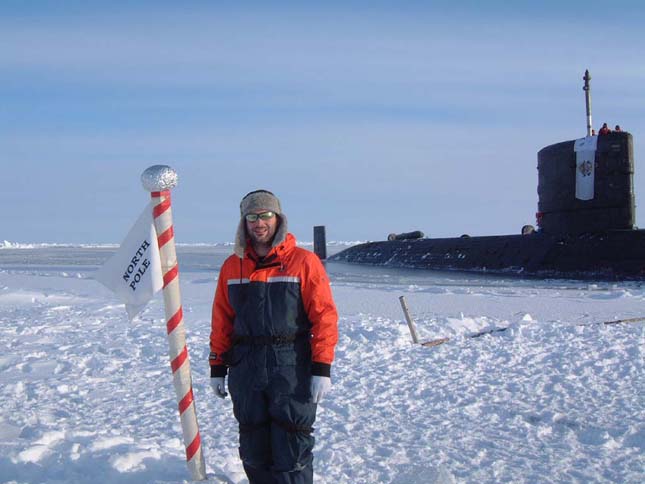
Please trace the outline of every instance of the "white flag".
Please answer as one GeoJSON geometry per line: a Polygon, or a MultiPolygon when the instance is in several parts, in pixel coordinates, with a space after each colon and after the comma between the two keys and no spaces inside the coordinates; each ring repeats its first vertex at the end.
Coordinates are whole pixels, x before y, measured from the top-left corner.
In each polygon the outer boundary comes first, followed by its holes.
{"type": "Polygon", "coordinates": [[[152,215],[152,201],[146,207],[128,234],[115,255],[106,262],[104,266],[97,271],[95,279],[114,292],[125,304],[129,318],[133,319],[145,306],[155,293],[163,288],[163,278],[156,231],[154,225],[152,215]]]}
{"type": "Polygon", "coordinates": [[[595,159],[595,155],[597,147],[597,136],[587,136],[587,137],[576,140],[574,144],[574,150],[576,154],[576,174],[575,197],[581,200],[590,200],[594,198],[595,159]]]}

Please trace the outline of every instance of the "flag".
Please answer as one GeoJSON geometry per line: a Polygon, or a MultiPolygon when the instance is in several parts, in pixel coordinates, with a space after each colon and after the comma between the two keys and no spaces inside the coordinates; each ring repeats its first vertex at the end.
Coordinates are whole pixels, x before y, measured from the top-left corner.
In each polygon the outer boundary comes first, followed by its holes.
{"type": "Polygon", "coordinates": [[[576,140],[574,144],[574,150],[576,154],[576,174],[575,197],[580,200],[590,200],[594,198],[595,155],[597,147],[597,136],[587,136],[587,137],[576,140]]]}
{"type": "Polygon", "coordinates": [[[115,254],[96,272],[95,279],[111,290],[124,302],[130,321],[142,310],[155,293],[163,288],[163,278],[156,231],[154,226],[152,214],[152,202],[150,202],[143,211],[115,254]]]}

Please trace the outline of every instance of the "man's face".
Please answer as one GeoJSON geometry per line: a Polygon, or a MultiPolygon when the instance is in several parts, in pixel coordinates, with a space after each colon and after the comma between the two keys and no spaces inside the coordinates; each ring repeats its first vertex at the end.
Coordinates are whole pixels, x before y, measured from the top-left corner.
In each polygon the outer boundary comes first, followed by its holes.
{"type": "MultiPolygon", "coordinates": [[[[258,217],[256,221],[252,222],[245,220],[247,232],[253,244],[266,245],[270,245],[277,229],[278,223],[278,217],[272,212],[273,216],[269,218],[265,219],[258,217]]],[[[258,214],[262,214],[270,211],[264,209],[258,209],[249,213],[258,214]]]]}

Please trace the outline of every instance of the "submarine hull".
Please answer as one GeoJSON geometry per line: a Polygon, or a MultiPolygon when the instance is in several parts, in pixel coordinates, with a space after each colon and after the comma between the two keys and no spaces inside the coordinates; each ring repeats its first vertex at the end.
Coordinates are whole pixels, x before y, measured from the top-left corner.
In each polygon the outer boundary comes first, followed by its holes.
{"type": "Polygon", "coordinates": [[[631,134],[624,132],[615,132],[611,134],[585,138],[596,146],[590,154],[581,153],[580,160],[576,151],[576,139],[547,146],[538,152],[538,208],[537,219],[540,230],[528,234],[406,240],[393,240],[367,243],[351,247],[335,255],[330,260],[386,266],[440,270],[474,271],[496,273],[514,273],[526,276],[547,277],[623,279],[645,279],[645,231],[634,228],[635,215],[633,141],[631,134]],[[591,192],[583,199],[578,198],[577,191],[583,186],[591,192]]]}
{"type": "Polygon", "coordinates": [[[528,235],[507,235],[453,238],[444,238],[369,242],[351,247],[327,259],[332,261],[402,268],[414,268],[434,270],[449,270],[542,277],[623,280],[627,279],[640,280],[645,278],[645,230],[617,230],[598,233],[576,234],[551,234],[539,232],[528,235]]]}

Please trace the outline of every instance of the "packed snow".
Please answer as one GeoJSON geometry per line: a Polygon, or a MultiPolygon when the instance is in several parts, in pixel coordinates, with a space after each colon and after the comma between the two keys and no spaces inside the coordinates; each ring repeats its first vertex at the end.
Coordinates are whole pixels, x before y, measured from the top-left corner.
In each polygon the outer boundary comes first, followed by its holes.
{"type": "MultiPolygon", "coordinates": [[[[316,426],[315,479],[319,483],[596,482],[645,482],[645,321],[645,290],[642,283],[530,279],[380,268],[327,263],[340,316],[340,337],[332,373],[333,390],[320,405],[316,426]],[[413,344],[398,297],[405,296],[422,342],[447,338],[446,342],[432,347],[413,344]]],[[[94,271],[115,251],[114,247],[33,245],[28,247],[6,242],[0,249],[0,481],[8,483],[152,483],[189,482],[168,358],[162,298],[158,295],[135,321],[129,323],[123,305],[93,278],[94,271]]],[[[232,247],[197,245],[179,247],[181,289],[197,410],[210,482],[246,483],[237,452],[237,427],[229,398],[223,402],[210,394],[207,355],[211,305],[218,269],[232,247]]]]}

